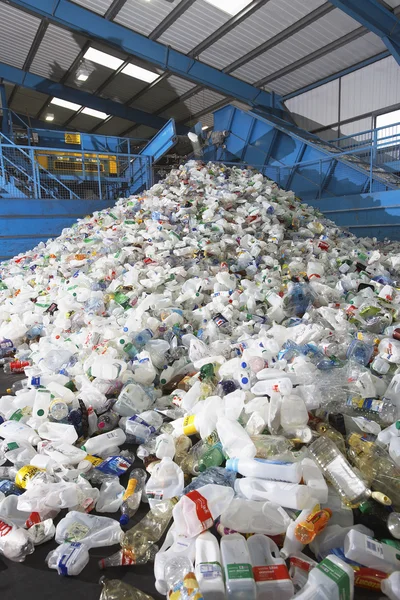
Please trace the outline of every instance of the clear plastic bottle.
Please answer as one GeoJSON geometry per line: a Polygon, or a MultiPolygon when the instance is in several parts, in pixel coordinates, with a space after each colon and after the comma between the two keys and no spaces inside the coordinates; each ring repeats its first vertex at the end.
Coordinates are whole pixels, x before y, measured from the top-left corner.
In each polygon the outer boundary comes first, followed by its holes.
{"type": "Polygon", "coordinates": [[[308,451],[312,457],[323,471],[325,475],[342,498],[345,503],[353,507],[357,506],[371,496],[371,492],[367,487],[363,481],[355,472],[332,440],[323,436],[321,436],[308,447],[308,451]]]}
{"type": "Polygon", "coordinates": [[[117,579],[111,580],[102,577],[99,582],[103,586],[99,600],[154,600],[153,597],[122,581],[117,579]]]}
{"type": "Polygon", "coordinates": [[[135,469],[131,471],[121,507],[120,525],[126,525],[130,519],[135,515],[140,505],[146,480],[146,472],[142,469],[135,469]]]}
{"type": "Polygon", "coordinates": [[[201,600],[202,596],[194,571],[192,563],[187,557],[179,555],[171,556],[165,566],[165,580],[169,590],[168,596],[177,600],[201,600]]]}
{"type": "Polygon", "coordinates": [[[173,499],[160,502],[152,508],[142,520],[124,534],[121,544],[123,551],[134,560],[138,560],[148,549],[160,539],[171,521],[173,509],[177,501],[173,499]]]}

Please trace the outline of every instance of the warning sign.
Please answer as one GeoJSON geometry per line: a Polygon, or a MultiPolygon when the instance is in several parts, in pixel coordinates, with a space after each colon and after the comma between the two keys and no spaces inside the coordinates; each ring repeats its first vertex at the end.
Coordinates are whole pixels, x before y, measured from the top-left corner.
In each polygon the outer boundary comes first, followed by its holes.
{"type": "Polygon", "coordinates": [[[77,133],[65,133],[65,143],[70,144],[75,144],[80,145],[81,143],[81,135],[77,133]]]}

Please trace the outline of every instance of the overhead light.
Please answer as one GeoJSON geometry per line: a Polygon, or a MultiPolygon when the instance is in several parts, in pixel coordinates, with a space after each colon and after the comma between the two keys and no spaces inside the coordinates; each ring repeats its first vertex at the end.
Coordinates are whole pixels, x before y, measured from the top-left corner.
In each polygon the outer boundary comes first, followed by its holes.
{"type": "Polygon", "coordinates": [[[54,121],[54,114],[50,113],[48,113],[47,115],[46,113],[45,120],[49,122],[54,121]]]}
{"type": "Polygon", "coordinates": [[[140,80],[144,81],[148,83],[152,83],[154,81],[159,78],[159,74],[153,72],[138,66],[134,65],[130,63],[120,72],[124,73],[124,74],[140,80]]]}
{"type": "Polygon", "coordinates": [[[88,115],[101,119],[106,119],[109,115],[106,113],[96,110],[87,107],[82,110],[82,113],[88,115]]]}
{"type": "Polygon", "coordinates": [[[86,82],[89,77],[89,73],[85,70],[82,69],[78,71],[77,80],[79,81],[86,82]]]}
{"type": "Polygon", "coordinates": [[[204,131],[210,128],[210,126],[203,126],[202,129],[204,131]]]}
{"type": "Polygon", "coordinates": [[[80,109],[81,105],[68,101],[58,98],[52,98],[51,103],[52,104],[71,110],[76,111],[80,109]]]}
{"type": "Polygon", "coordinates": [[[124,61],[116,57],[104,52],[98,50],[94,48],[90,47],[85,53],[84,58],[91,61],[114,70],[116,70],[122,65],[124,61]]]}
{"type": "Polygon", "coordinates": [[[214,6],[224,12],[232,16],[236,15],[253,0],[204,0],[208,3],[214,6]]]}

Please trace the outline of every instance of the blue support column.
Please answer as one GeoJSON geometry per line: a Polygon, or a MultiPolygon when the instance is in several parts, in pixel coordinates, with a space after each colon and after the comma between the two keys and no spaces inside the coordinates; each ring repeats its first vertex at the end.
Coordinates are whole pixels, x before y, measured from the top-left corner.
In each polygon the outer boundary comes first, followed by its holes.
{"type": "Polygon", "coordinates": [[[12,136],[12,131],[10,127],[9,116],[6,91],[4,83],[3,84],[0,79],[0,100],[2,111],[2,132],[6,137],[10,138],[10,132],[12,136]]]}
{"type": "Polygon", "coordinates": [[[332,4],[350,16],[382,39],[388,49],[400,65],[400,21],[396,15],[376,0],[329,0],[332,4]]]}
{"type": "Polygon", "coordinates": [[[46,18],[58,25],[91,38],[99,40],[124,52],[147,61],[158,67],[219,92],[229,97],[233,97],[254,107],[260,107],[271,112],[285,109],[280,97],[270,93],[175,50],[159,42],[154,41],[114,22],[108,21],[102,17],[68,0],[58,0],[54,3],[47,0],[10,0],[10,4],[46,18]]]}

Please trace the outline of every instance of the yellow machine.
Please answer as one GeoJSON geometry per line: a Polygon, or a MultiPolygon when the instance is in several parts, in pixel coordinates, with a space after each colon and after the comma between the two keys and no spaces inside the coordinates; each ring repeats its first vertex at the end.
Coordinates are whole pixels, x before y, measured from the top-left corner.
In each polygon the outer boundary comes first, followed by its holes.
{"type": "Polygon", "coordinates": [[[35,157],[38,163],[47,170],[61,175],[74,174],[89,176],[91,173],[95,176],[100,172],[102,177],[118,177],[117,161],[117,157],[111,155],[103,154],[81,153],[65,151],[51,151],[35,150],[35,157]]]}

